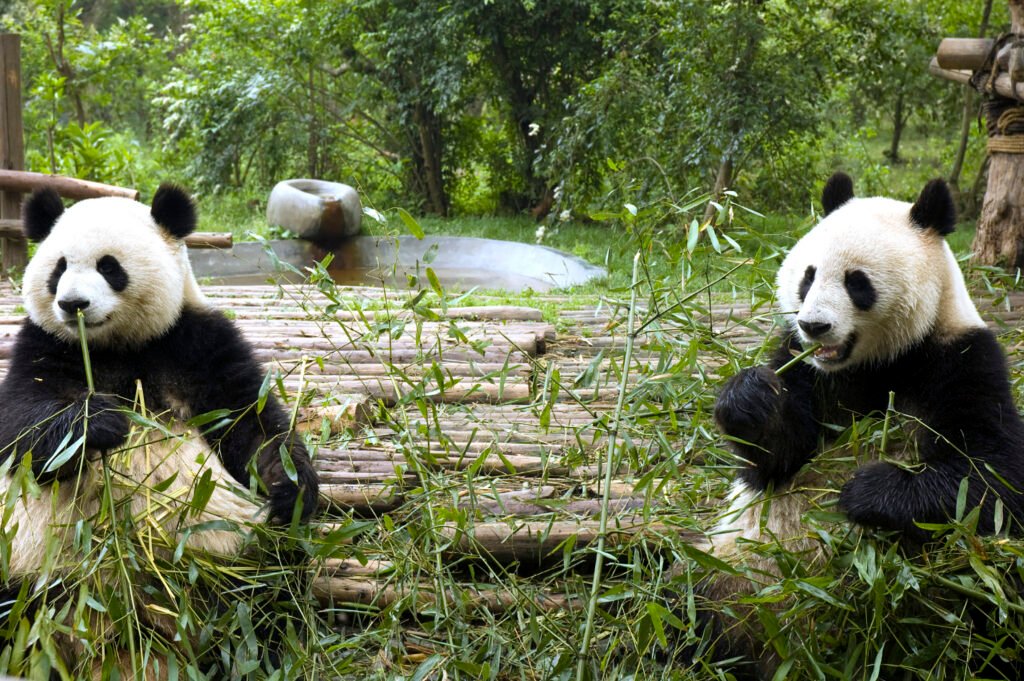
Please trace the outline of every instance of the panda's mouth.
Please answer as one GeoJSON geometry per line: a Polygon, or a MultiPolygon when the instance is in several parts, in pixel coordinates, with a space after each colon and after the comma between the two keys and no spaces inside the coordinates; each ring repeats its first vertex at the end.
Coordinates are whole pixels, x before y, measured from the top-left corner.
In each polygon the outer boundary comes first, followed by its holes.
{"type": "Polygon", "coordinates": [[[814,360],[823,365],[837,365],[842,363],[849,359],[856,341],[856,334],[851,334],[844,343],[835,345],[822,345],[814,351],[813,356],[814,360]]]}
{"type": "MultiPolygon", "coordinates": [[[[108,317],[104,317],[97,320],[85,320],[85,327],[89,329],[100,327],[108,321],[108,317]]],[[[64,324],[69,328],[77,331],[78,325],[78,321],[77,316],[72,318],[64,320],[64,324]]]]}

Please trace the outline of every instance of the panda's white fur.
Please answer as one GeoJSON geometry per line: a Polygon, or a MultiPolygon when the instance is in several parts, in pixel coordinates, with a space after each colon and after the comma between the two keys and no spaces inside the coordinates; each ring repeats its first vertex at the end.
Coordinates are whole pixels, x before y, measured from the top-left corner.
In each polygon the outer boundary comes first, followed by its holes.
{"type": "Polygon", "coordinates": [[[754,678],[770,678],[780,660],[758,639],[753,610],[734,601],[772,582],[781,574],[771,551],[758,550],[766,544],[778,545],[810,566],[823,557],[823,545],[806,518],[811,509],[843,510],[852,522],[900,531],[914,539],[926,539],[916,522],[940,523],[952,518],[961,480],[968,479],[968,503],[981,509],[980,531],[995,532],[996,496],[1001,499],[1012,531],[1019,532],[1024,516],[1024,427],[1013,403],[1003,353],[972,302],[957,261],[943,237],[953,230],[954,212],[948,189],[940,180],[929,183],[914,204],[883,198],[854,198],[851,179],[838,173],[829,180],[824,193],[825,217],[790,250],[777,275],[777,302],[785,321],[781,345],[769,365],[745,369],[727,381],[716,403],[716,420],[742,461],[727,500],[702,548],[720,558],[751,569],[742,575],[711,575],[701,589],[707,601],[732,601],[735,612],[749,614],[751,622],[739,625],[720,614],[720,606],[709,606],[708,623],[720,639],[716,657],[745,657],[754,664],[736,671],[754,678]],[[884,463],[867,446],[855,452],[831,445],[825,424],[848,425],[854,417],[885,412],[891,394],[896,412],[909,415],[909,427],[891,443],[884,463]],[[817,344],[822,345],[804,362],[777,373],[794,355],[817,344]],[[914,458],[913,471],[888,462],[914,458]]]}
{"type": "Polygon", "coordinates": [[[857,340],[847,361],[836,363],[810,358],[820,370],[831,371],[857,364],[876,363],[891,359],[929,334],[950,337],[984,325],[968,293],[963,275],[949,246],[939,232],[916,227],[907,219],[911,204],[887,198],[853,198],[827,216],[794,246],[780,267],[777,277],[778,303],[788,326],[808,343],[820,340],[826,347],[842,345],[856,331],[857,340]],[[851,269],[865,272],[877,291],[879,301],[868,311],[857,310],[843,286],[843,274],[851,269]],[[833,330],[825,338],[811,339],[797,326],[800,321],[832,323],[833,330]],[[809,266],[817,267],[817,281],[825,283],[811,287],[804,302],[798,298],[799,284],[809,266]]]}
{"type": "Polygon", "coordinates": [[[125,198],[109,197],[82,201],[72,206],[60,216],[26,268],[23,283],[25,306],[30,318],[43,329],[69,342],[78,342],[77,316],[58,307],[58,300],[83,296],[91,299],[92,305],[84,310],[88,342],[97,345],[138,345],[165,333],[179,317],[184,306],[205,307],[207,302],[194,277],[184,241],[177,239],[157,226],[147,206],[125,198]],[[97,258],[110,254],[133,267],[132,286],[122,295],[116,294],[96,269],[97,258]],[[67,273],[60,279],[56,296],[47,291],[47,280],[61,256],[67,259],[67,273]],[[88,225],[88,232],[84,234],[83,225],[88,225]]]}
{"type": "Polygon", "coordinates": [[[119,506],[119,513],[130,513],[140,533],[146,533],[164,550],[172,550],[187,531],[186,546],[191,550],[223,557],[238,555],[245,538],[243,533],[246,524],[260,521],[261,506],[231,476],[208,446],[178,421],[163,423],[168,431],[140,428],[135,431],[124,448],[101,459],[99,453],[93,452],[76,478],[51,488],[45,488],[37,495],[19,484],[11,490],[12,480],[24,480],[10,474],[0,476],[0,502],[6,503],[3,528],[10,542],[9,574],[17,579],[38,576],[50,557],[58,569],[69,570],[77,567],[74,562],[59,557],[74,555],[67,553],[79,520],[96,518],[108,480],[114,501],[129,500],[127,506],[119,506]],[[196,483],[208,471],[216,487],[198,514],[190,512],[196,483]],[[217,520],[226,520],[236,528],[192,532],[190,528],[217,520]],[[7,500],[10,490],[18,496],[12,504],[7,500]],[[170,486],[157,490],[157,486],[172,479],[170,486]]]}

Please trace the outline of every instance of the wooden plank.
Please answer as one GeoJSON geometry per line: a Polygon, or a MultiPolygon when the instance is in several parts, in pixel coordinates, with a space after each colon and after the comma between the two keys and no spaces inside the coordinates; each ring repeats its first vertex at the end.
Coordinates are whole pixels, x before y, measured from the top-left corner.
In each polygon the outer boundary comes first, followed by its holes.
{"type": "Polygon", "coordinates": [[[315,597],[324,604],[350,603],[382,609],[396,607],[404,611],[420,612],[427,608],[434,607],[442,600],[454,607],[463,607],[468,604],[496,613],[528,607],[543,611],[560,612],[583,609],[586,604],[585,599],[545,592],[529,593],[497,586],[493,587],[461,585],[438,594],[434,582],[421,581],[410,584],[393,582],[388,577],[354,573],[351,577],[321,577],[314,580],[312,590],[315,597]]]}
{"type": "MultiPolygon", "coordinates": [[[[22,110],[20,52],[20,35],[3,33],[0,37],[0,73],[4,79],[0,83],[0,173],[24,170],[24,148],[22,110]]],[[[0,238],[0,268],[5,272],[23,269],[27,262],[27,245],[25,241],[0,238]]],[[[0,219],[15,219],[20,216],[21,192],[9,189],[0,192],[0,219]]]]}
{"type": "MultiPolygon", "coordinates": [[[[571,541],[574,549],[590,545],[598,540],[600,527],[599,520],[565,520],[561,521],[486,522],[460,526],[454,523],[447,523],[439,529],[439,533],[451,541],[449,552],[491,557],[501,562],[548,560],[556,556],[571,541]]],[[[680,534],[680,530],[660,522],[648,522],[640,515],[628,515],[623,517],[610,519],[605,540],[606,550],[629,543],[639,536],[654,538],[658,534],[680,534]]],[[[694,534],[683,536],[691,542],[700,538],[694,534]]]]}

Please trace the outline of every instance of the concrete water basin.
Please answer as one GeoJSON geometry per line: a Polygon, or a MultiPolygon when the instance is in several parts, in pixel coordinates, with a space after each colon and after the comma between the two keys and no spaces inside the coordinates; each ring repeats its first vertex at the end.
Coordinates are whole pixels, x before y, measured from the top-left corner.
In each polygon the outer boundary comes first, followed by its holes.
{"type": "MultiPolygon", "coordinates": [[[[328,270],[335,282],[342,285],[382,286],[409,288],[409,275],[420,277],[420,286],[427,287],[425,272],[427,265],[433,270],[443,287],[450,290],[466,290],[471,288],[545,291],[577,285],[606,275],[606,271],[575,256],[547,247],[521,243],[468,237],[427,237],[421,240],[411,236],[392,238],[357,236],[348,239],[331,251],[334,256],[328,270]]],[[[258,284],[267,282],[298,283],[302,278],[286,270],[276,269],[268,249],[272,249],[275,258],[304,272],[313,262],[322,260],[328,251],[304,240],[280,240],[267,243],[239,243],[230,249],[189,250],[195,275],[204,283],[232,285],[258,284]]]]}

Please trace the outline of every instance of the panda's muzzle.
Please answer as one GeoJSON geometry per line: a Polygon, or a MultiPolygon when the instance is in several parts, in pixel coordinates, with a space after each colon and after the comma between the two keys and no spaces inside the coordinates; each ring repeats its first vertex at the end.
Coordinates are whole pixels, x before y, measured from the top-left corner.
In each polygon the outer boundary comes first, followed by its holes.
{"type": "Polygon", "coordinates": [[[828,322],[822,322],[798,320],[798,325],[805,345],[816,343],[820,346],[813,352],[813,357],[816,362],[824,366],[844,363],[851,355],[856,339],[856,334],[852,334],[841,343],[827,343],[827,337],[833,330],[833,325],[828,322]]]}

